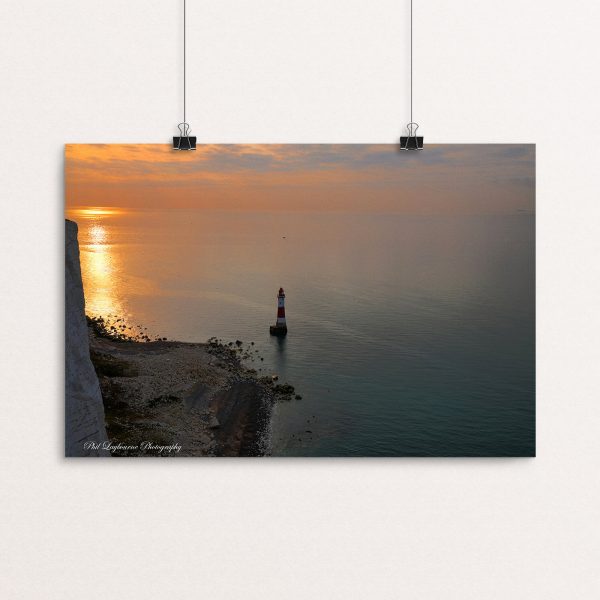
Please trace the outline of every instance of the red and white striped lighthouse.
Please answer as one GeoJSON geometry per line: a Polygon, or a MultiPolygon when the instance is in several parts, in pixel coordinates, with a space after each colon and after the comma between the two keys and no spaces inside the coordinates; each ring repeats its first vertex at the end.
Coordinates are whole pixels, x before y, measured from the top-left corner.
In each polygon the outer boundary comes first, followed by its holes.
{"type": "Polygon", "coordinates": [[[285,308],[285,294],[283,288],[280,287],[277,298],[278,298],[278,305],[277,318],[276,325],[282,327],[286,327],[285,308]]]}
{"type": "Polygon", "coordinates": [[[285,294],[283,288],[280,287],[277,298],[278,302],[277,318],[275,326],[270,326],[270,333],[273,335],[286,335],[287,331],[287,327],[285,313],[285,294]]]}

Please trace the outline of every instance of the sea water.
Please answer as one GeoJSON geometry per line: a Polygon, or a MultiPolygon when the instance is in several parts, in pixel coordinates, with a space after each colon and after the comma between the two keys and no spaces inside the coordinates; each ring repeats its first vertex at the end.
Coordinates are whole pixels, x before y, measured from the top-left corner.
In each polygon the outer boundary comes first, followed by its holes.
{"type": "Polygon", "coordinates": [[[182,341],[203,341],[212,336],[227,341],[243,340],[261,355],[248,365],[294,385],[301,398],[275,405],[271,435],[272,454],[290,456],[514,456],[535,454],[535,216],[523,214],[507,216],[414,216],[360,213],[165,211],[74,211],[66,216],[78,221],[87,312],[94,315],[116,314],[147,327],[150,333],[182,341]],[[288,336],[282,339],[268,335],[276,318],[278,288],[285,289],[288,336]]]}

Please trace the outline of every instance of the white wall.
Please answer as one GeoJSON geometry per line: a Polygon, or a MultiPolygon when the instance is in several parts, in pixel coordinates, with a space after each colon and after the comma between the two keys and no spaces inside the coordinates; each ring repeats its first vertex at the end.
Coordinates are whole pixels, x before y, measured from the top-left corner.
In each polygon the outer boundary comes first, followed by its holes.
{"type": "MultiPolygon", "coordinates": [[[[415,115],[427,142],[536,142],[538,147],[538,458],[530,460],[461,460],[82,461],[62,459],[63,381],[63,298],[62,147],[65,142],[166,142],[180,118],[179,2],[175,0],[3,0],[0,6],[0,118],[2,122],[0,256],[4,285],[0,299],[2,319],[1,493],[0,596],[13,599],[130,598],[286,598],[554,599],[599,597],[599,452],[598,343],[598,217],[598,72],[596,61],[600,4],[594,1],[503,2],[415,0],[415,115]]],[[[189,0],[189,119],[201,142],[395,142],[407,117],[407,0],[189,0]]]]}

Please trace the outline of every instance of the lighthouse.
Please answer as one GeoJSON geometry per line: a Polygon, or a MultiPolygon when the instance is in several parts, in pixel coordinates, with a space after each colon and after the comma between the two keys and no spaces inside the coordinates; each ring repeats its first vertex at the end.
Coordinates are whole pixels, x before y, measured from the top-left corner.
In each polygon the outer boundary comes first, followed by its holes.
{"type": "Polygon", "coordinates": [[[285,313],[285,294],[283,288],[280,288],[277,296],[278,302],[277,318],[275,326],[270,326],[270,334],[278,336],[285,336],[287,333],[287,329],[285,313]]]}

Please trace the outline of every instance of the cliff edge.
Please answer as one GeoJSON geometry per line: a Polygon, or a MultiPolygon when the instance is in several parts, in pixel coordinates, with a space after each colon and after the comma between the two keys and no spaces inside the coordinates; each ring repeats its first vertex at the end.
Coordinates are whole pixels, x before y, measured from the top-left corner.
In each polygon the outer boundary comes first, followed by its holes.
{"type": "Polygon", "coordinates": [[[65,456],[107,456],[111,454],[106,450],[88,448],[86,442],[100,442],[100,448],[108,439],[105,426],[103,403],[98,379],[90,358],[88,331],[85,315],[85,305],[80,265],[77,223],[65,219],[65,395],[65,456]]]}

